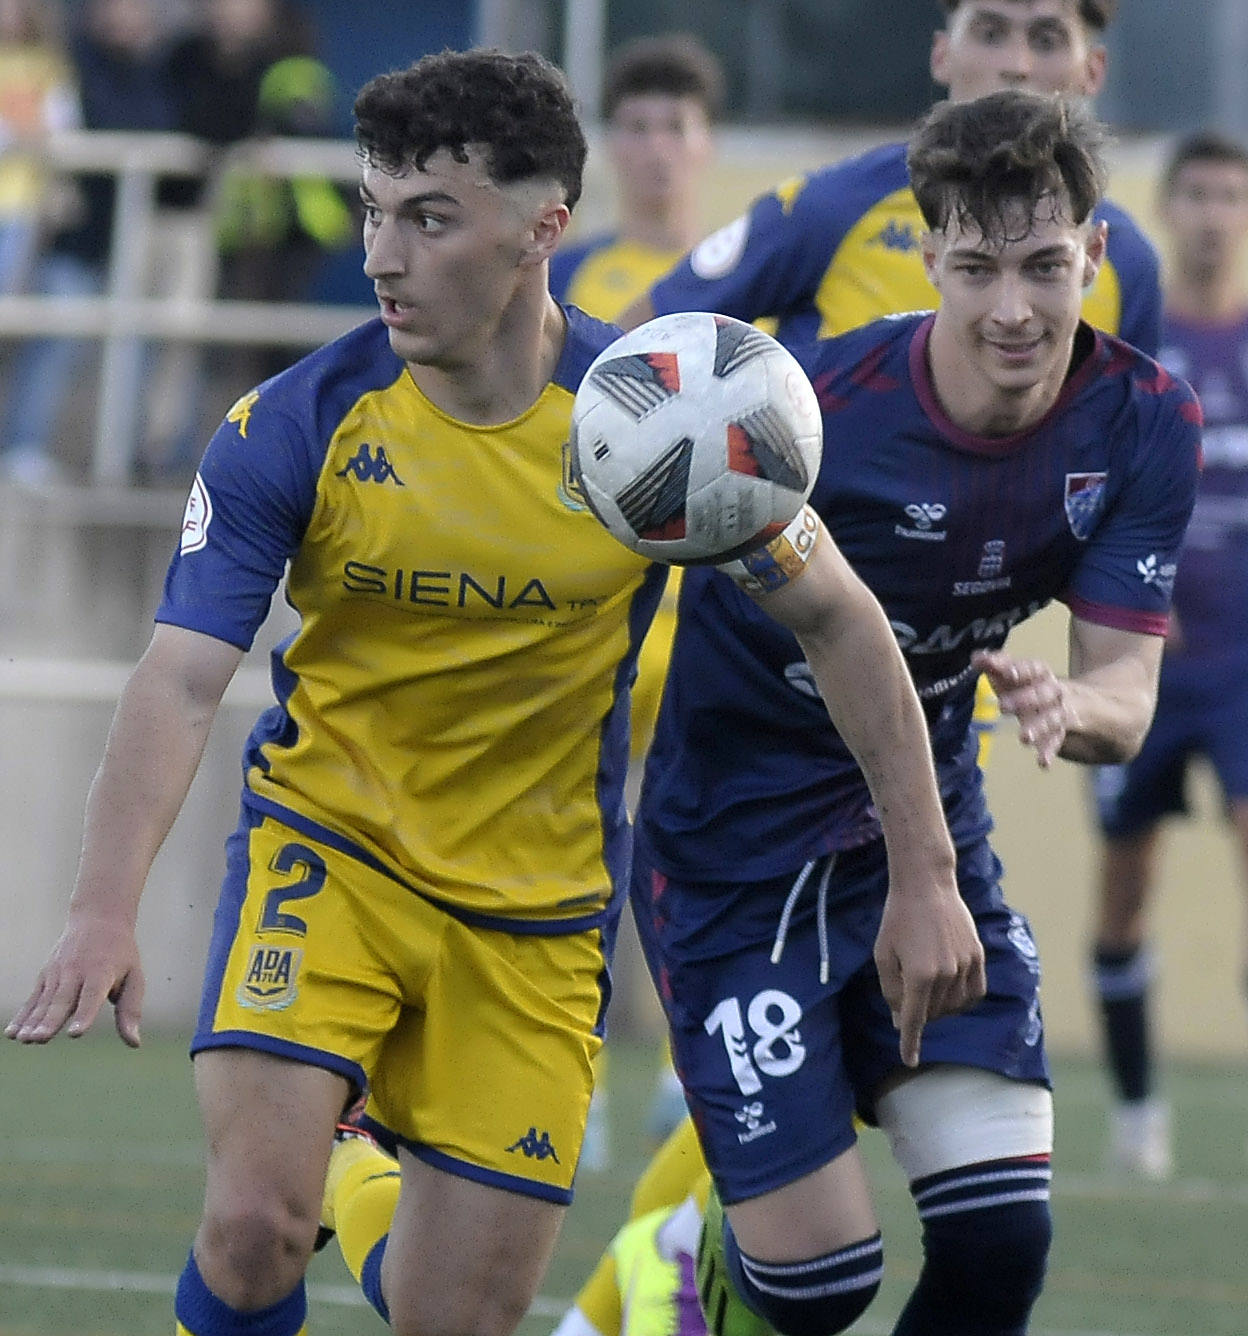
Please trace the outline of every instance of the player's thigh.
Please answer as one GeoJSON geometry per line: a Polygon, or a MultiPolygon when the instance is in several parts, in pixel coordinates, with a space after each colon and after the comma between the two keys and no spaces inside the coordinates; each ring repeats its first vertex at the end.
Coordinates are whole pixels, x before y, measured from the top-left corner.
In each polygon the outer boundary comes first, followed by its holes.
{"type": "Polygon", "coordinates": [[[418,1007],[406,1007],[384,1045],[374,1071],[367,1114],[386,1136],[427,1164],[511,1192],[565,1204],[570,1200],[593,1084],[593,1060],[601,1045],[600,1028],[608,993],[605,941],[599,929],[558,936],[507,933],[450,921],[444,926],[435,963],[418,1007]]]}
{"type": "Polygon", "coordinates": [[[200,1013],[191,1051],[247,1047],[325,1068],[362,1090],[404,1002],[415,997],[430,971],[444,915],[392,879],[326,840],[298,831],[271,817],[245,812],[227,846],[227,868],[216,912],[200,1013]]]}
{"type": "Polygon", "coordinates": [[[664,883],[659,914],[634,887],[639,934],[652,972],[660,981],[675,1060],[708,1165],[725,1206],[761,1196],[807,1177],[854,1145],[854,1093],[844,1071],[839,996],[841,985],[872,959],[872,923],[847,922],[837,905],[823,945],[816,926],[816,888],[824,866],[806,882],[794,912],[783,914],[794,875],[748,884],[664,883]],[[721,903],[726,907],[703,921],[701,905],[721,903]]]}
{"type": "Polygon", "coordinates": [[[403,1182],[382,1265],[383,1284],[394,1329],[401,1334],[418,1332],[425,1336],[507,1336],[526,1314],[548,1265],[565,1211],[562,1205],[450,1173],[400,1150],[403,1182]]]}
{"type": "Polygon", "coordinates": [[[221,1220],[276,1211],[286,1220],[306,1225],[309,1245],[317,1221],[335,1124],[350,1086],[345,1078],[335,1073],[267,1053],[241,1048],[219,1048],[199,1053],[194,1064],[195,1082],[207,1146],[205,1215],[221,1220]]]}

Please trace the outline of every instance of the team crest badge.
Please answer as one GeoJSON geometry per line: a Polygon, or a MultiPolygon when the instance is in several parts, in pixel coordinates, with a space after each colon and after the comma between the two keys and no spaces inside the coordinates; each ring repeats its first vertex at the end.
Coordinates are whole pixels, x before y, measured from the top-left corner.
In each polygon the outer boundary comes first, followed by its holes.
{"type": "Polygon", "coordinates": [[[241,1007],[257,1010],[278,1011],[288,1008],[297,998],[297,980],[303,954],[302,948],[265,946],[261,944],[252,947],[243,979],[235,993],[241,1007]]]}
{"type": "Polygon", "coordinates": [[[576,469],[572,440],[567,440],[562,447],[562,463],[561,480],[558,490],[560,502],[567,508],[574,511],[584,511],[590,509],[587,496],[576,469]]]}
{"type": "Polygon", "coordinates": [[[1103,472],[1067,473],[1065,481],[1064,509],[1073,536],[1082,541],[1086,540],[1091,534],[1103,510],[1107,474],[1103,472]]]}

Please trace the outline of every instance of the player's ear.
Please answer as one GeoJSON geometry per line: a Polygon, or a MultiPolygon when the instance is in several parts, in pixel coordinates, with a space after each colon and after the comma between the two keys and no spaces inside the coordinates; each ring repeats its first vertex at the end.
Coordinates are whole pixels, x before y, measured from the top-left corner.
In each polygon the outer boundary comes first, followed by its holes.
{"type": "Polygon", "coordinates": [[[1091,286],[1106,256],[1108,233],[1108,222],[1101,220],[1090,224],[1085,249],[1085,265],[1083,283],[1085,289],[1091,286]]]}
{"type": "Polygon", "coordinates": [[[1105,83],[1107,67],[1107,51],[1104,45],[1091,46],[1085,58],[1081,92],[1088,98],[1095,98],[1101,91],[1105,83]]]}
{"type": "Polygon", "coordinates": [[[933,286],[939,288],[938,273],[939,247],[939,236],[931,230],[925,230],[921,235],[919,241],[921,256],[926,276],[933,286]]]}
{"type": "Polygon", "coordinates": [[[539,264],[549,259],[559,244],[570,220],[570,210],[565,203],[551,200],[541,206],[533,222],[529,238],[522,257],[522,264],[539,264]]]}
{"type": "Polygon", "coordinates": [[[931,50],[929,60],[929,68],[933,82],[943,86],[948,87],[947,67],[948,51],[948,31],[942,27],[933,34],[931,50]]]}

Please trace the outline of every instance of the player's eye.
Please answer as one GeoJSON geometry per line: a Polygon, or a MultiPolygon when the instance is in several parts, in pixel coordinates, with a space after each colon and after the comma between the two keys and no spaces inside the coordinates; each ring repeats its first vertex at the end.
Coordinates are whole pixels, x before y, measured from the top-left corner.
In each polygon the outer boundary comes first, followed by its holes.
{"type": "Polygon", "coordinates": [[[1006,27],[999,22],[987,21],[975,25],[972,29],[973,37],[984,45],[996,45],[1002,43],[1006,36],[1006,27]]]}
{"type": "Polygon", "coordinates": [[[1064,29],[1049,26],[1033,31],[1030,43],[1034,51],[1041,54],[1051,54],[1068,49],[1070,45],[1067,33],[1064,29]]]}
{"type": "Polygon", "coordinates": [[[366,200],[361,201],[364,222],[372,226],[376,226],[380,221],[380,209],[375,205],[366,200]]]}

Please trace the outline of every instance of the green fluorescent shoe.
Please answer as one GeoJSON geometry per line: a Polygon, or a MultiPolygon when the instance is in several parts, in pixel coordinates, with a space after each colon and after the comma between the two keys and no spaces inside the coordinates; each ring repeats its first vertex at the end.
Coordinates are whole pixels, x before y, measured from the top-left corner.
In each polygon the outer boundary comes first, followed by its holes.
{"type": "Polygon", "coordinates": [[[775,1336],[774,1329],[747,1306],[731,1282],[726,1265],[723,1238],[724,1213],[717,1193],[713,1185],[709,1194],[698,1245],[695,1268],[699,1301],[711,1336],[775,1336]]]}

